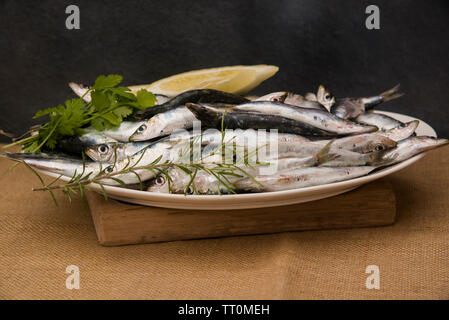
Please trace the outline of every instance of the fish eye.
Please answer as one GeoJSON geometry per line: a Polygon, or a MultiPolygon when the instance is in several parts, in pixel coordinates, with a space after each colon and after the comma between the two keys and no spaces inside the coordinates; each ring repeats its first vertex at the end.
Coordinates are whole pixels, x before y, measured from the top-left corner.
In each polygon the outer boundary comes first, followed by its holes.
{"type": "Polygon", "coordinates": [[[98,151],[100,154],[104,154],[108,152],[109,148],[107,145],[103,144],[98,147],[98,151]]]}
{"type": "Polygon", "coordinates": [[[166,180],[164,176],[161,176],[157,177],[155,181],[156,185],[161,185],[165,184],[166,180]]]}
{"type": "Polygon", "coordinates": [[[275,97],[271,99],[273,100],[271,101],[275,102],[279,102],[279,98],[275,97]]]}
{"type": "Polygon", "coordinates": [[[142,131],[146,130],[147,126],[144,124],[142,124],[137,130],[137,132],[144,132],[142,131]]]}
{"type": "Polygon", "coordinates": [[[376,151],[381,151],[385,150],[385,147],[383,145],[379,144],[380,145],[376,145],[375,148],[376,151]]]}
{"type": "Polygon", "coordinates": [[[323,97],[327,100],[330,100],[331,99],[331,95],[328,93],[323,97]]]}
{"type": "Polygon", "coordinates": [[[105,168],[104,171],[104,172],[108,174],[113,172],[113,166],[109,166],[105,168]]]}

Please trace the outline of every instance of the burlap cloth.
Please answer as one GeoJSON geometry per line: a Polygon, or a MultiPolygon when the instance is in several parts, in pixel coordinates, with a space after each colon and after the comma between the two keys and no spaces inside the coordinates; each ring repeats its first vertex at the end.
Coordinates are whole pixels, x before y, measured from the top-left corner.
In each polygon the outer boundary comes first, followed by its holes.
{"type": "MultiPolygon", "coordinates": [[[[84,211],[82,203],[78,198],[70,205],[62,195],[57,195],[60,205],[56,207],[46,193],[32,192],[30,187],[39,185],[38,180],[25,167],[19,167],[0,181],[0,298],[7,299],[252,299],[380,299],[449,298],[449,147],[433,152],[414,165],[388,178],[392,181],[397,195],[399,217],[395,225],[387,227],[305,232],[294,232],[271,235],[250,236],[116,247],[103,247],[98,244],[90,214],[84,211]],[[366,275],[365,270],[368,265],[378,265],[380,272],[380,290],[368,290],[365,286],[366,275]],[[66,268],[70,264],[80,268],[80,290],[66,289],[66,268]]],[[[1,173],[12,163],[2,159],[0,163],[1,173]]]]}

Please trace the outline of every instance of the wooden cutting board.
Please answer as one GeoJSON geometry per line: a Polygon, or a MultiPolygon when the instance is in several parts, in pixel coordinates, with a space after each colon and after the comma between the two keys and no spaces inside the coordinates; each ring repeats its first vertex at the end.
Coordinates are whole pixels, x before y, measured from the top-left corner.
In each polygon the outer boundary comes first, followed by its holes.
{"type": "Polygon", "coordinates": [[[382,179],[363,186],[353,191],[330,198],[299,204],[277,207],[253,209],[231,210],[185,210],[151,207],[129,204],[109,199],[105,200],[103,196],[91,191],[86,194],[100,245],[111,246],[216,237],[296,231],[381,226],[394,224],[396,215],[396,203],[394,191],[390,183],[382,179]]]}

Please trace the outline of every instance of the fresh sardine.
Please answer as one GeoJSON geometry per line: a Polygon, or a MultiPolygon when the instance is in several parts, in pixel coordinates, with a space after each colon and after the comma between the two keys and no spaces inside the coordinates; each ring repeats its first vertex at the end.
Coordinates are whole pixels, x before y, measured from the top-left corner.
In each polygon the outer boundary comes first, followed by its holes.
{"type": "MultiPolygon", "coordinates": [[[[218,112],[207,106],[187,103],[187,107],[195,116],[201,123],[202,127],[221,129],[223,127],[227,129],[255,129],[253,130],[263,129],[267,130],[276,129],[281,133],[288,133],[300,135],[331,136],[335,136],[336,134],[332,132],[324,130],[302,122],[277,115],[268,114],[256,112],[247,112],[236,110],[238,112],[218,112]]],[[[258,102],[262,104],[266,102],[258,102]]]]}
{"type": "Polygon", "coordinates": [[[120,125],[111,129],[107,129],[102,131],[101,133],[116,140],[120,142],[126,142],[133,141],[129,139],[141,126],[145,125],[145,121],[123,121],[120,125]]]}
{"type": "Polygon", "coordinates": [[[419,120],[414,120],[400,125],[399,126],[386,131],[379,131],[379,133],[377,134],[383,135],[395,141],[400,141],[405,139],[415,134],[415,131],[419,124],[419,120]]]}
{"type": "Polygon", "coordinates": [[[399,142],[398,143],[397,147],[385,153],[379,161],[373,163],[373,165],[389,165],[404,161],[418,154],[449,144],[449,139],[440,139],[432,137],[422,136],[418,136],[416,137],[410,137],[406,139],[399,142]]]}
{"type": "Polygon", "coordinates": [[[242,179],[234,183],[236,189],[249,192],[265,192],[278,191],[301,188],[332,183],[351,179],[363,176],[375,169],[375,167],[365,166],[360,166],[358,167],[347,167],[331,168],[319,167],[303,168],[281,172],[273,175],[265,176],[256,176],[254,177],[257,183],[250,179],[242,179]]]}
{"type": "MultiPolygon", "coordinates": [[[[85,102],[89,102],[91,101],[91,97],[90,93],[85,94],[89,89],[89,87],[81,84],[73,83],[75,82],[71,82],[70,81],[69,86],[77,96],[82,97],[85,102]]],[[[160,94],[154,94],[155,98],[156,98],[155,105],[163,104],[164,103],[171,99],[170,98],[164,95],[160,94]]],[[[135,91],[137,90],[132,90],[135,91]]]]}
{"type": "Polygon", "coordinates": [[[329,91],[322,86],[320,86],[318,91],[318,95],[313,94],[309,94],[305,97],[298,94],[287,92],[276,92],[265,95],[254,100],[255,101],[264,101],[279,102],[304,108],[317,109],[321,110],[326,111],[332,106],[335,101],[335,98],[331,96],[329,91]]]}
{"type": "MultiPolygon", "coordinates": [[[[351,136],[335,139],[332,144],[331,147],[332,150],[346,150],[354,152],[363,153],[368,153],[376,151],[382,151],[390,149],[396,147],[397,144],[395,140],[391,139],[376,132],[377,133],[371,133],[351,136]]],[[[322,141],[315,141],[311,143],[318,144],[324,146],[329,140],[324,140],[322,141]]]]}
{"type": "Polygon", "coordinates": [[[376,96],[363,98],[348,98],[338,99],[337,101],[331,109],[331,113],[343,119],[353,119],[357,117],[361,114],[379,104],[391,100],[396,99],[402,96],[403,94],[398,92],[399,88],[399,84],[393,88],[387,91],[376,96]]]}
{"type": "Polygon", "coordinates": [[[196,119],[194,115],[184,106],[180,106],[180,107],[159,113],[147,120],[140,122],[140,124],[129,137],[129,141],[144,141],[171,134],[178,129],[190,129],[193,127],[193,123],[196,119]]]}
{"type": "Polygon", "coordinates": [[[331,136],[340,135],[359,134],[377,131],[378,127],[374,126],[359,124],[346,120],[341,119],[325,111],[312,109],[302,108],[276,102],[253,102],[240,105],[234,107],[235,111],[250,112],[260,112],[267,116],[279,116],[294,120],[309,127],[317,129],[315,134],[311,132],[311,135],[324,135],[331,136]]]}
{"type": "Polygon", "coordinates": [[[179,95],[160,105],[148,108],[144,110],[140,111],[135,114],[135,117],[139,119],[147,119],[157,114],[169,111],[177,108],[184,105],[189,102],[194,103],[216,103],[239,104],[245,103],[249,101],[249,100],[243,97],[229,93],[216,90],[208,89],[203,89],[201,90],[193,90],[182,93],[179,95]]]}
{"type": "Polygon", "coordinates": [[[101,172],[101,167],[99,163],[85,160],[83,168],[83,161],[80,159],[58,154],[34,153],[8,153],[3,155],[15,161],[23,161],[35,169],[42,170],[62,175],[69,177],[73,177],[75,175],[83,174],[83,176],[90,174],[92,177],[101,172]]]}
{"type": "Polygon", "coordinates": [[[379,130],[386,131],[397,127],[403,124],[402,122],[391,117],[383,114],[372,112],[364,112],[358,116],[353,120],[356,122],[361,123],[369,125],[373,125],[378,126],[379,130]]]}

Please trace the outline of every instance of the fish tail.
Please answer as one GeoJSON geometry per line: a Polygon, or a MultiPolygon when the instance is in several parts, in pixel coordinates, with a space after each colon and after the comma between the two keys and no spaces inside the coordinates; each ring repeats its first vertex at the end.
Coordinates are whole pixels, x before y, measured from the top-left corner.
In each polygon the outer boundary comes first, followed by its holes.
{"type": "Polygon", "coordinates": [[[340,155],[332,153],[330,153],[330,149],[332,144],[335,140],[336,139],[333,139],[325,145],[315,156],[316,160],[316,166],[320,166],[327,162],[329,162],[336,159],[340,157],[340,155]]]}
{"type": "Polygon", "coordinates": [[[401,92],[397,92],[399,91],[400,84],[397,84],[396,86],[380,94],[380,95],[382,98],[382,102],[390,101],[391,100],[396,99],[404,95],[405,94],[401,92]]]}

